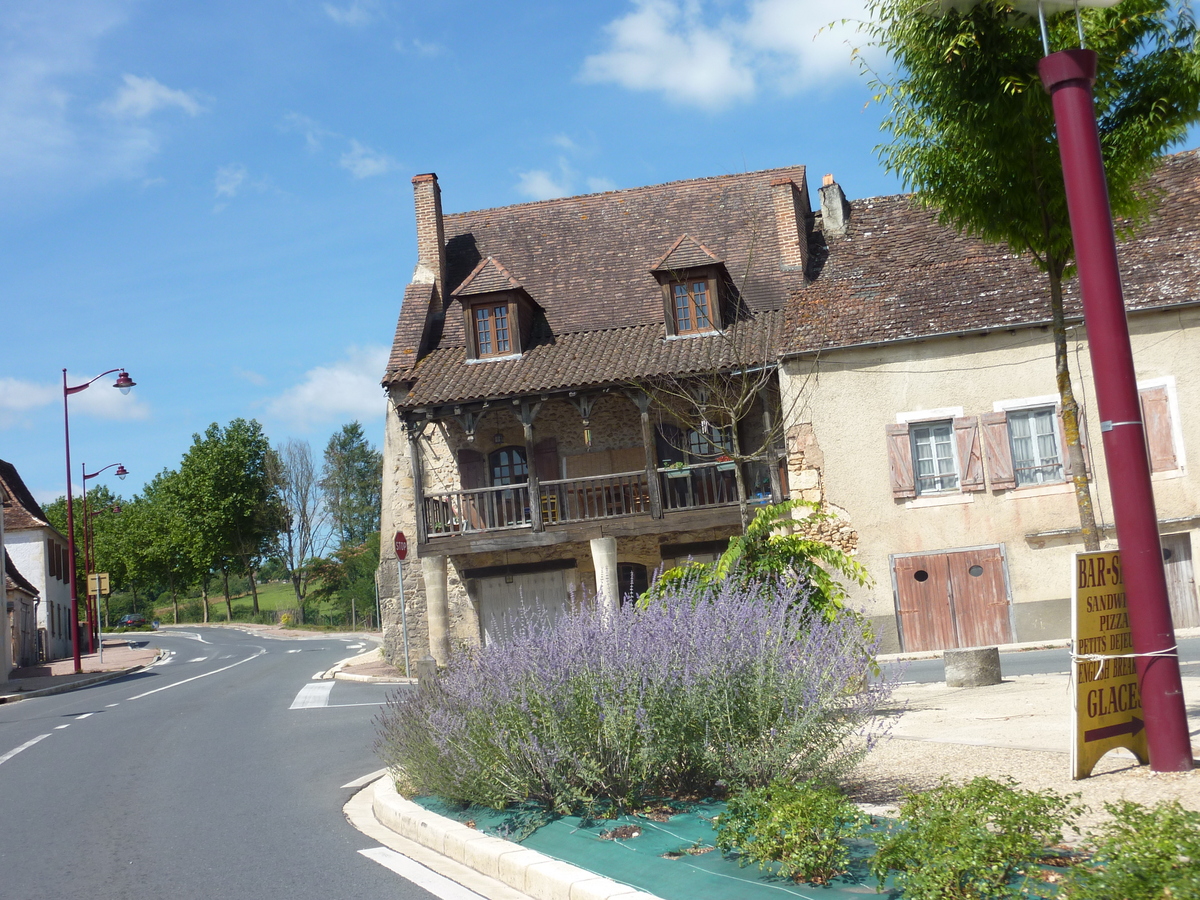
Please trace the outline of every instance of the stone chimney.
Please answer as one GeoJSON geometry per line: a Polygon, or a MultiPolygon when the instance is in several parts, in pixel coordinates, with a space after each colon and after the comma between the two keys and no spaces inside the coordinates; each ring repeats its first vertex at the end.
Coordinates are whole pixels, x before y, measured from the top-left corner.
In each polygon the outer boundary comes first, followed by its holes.
{"type": "Polygon", "coordinates": [[[446,274],[446,261],[444,231],[440,191],[436,174],[431,173],[418,175],[412,178],[414,197],[418,258],[412,279],[412,283],[435,283],[440,295],[444,289],[446,274]]]}
{"type": "Polygon", "coordinates": [[[780,251],[780,267],[782,271],[804,272],[807,264],[808,250],[808,218],[810,207],[806,185],[798,185],[791,177],[783,177],[773,181],[771,187],[780,251]]]}
{"type": "Polygon", "coordinates": [[[819,192],[823,226],[823,230],[826,235],[842,235],[846,232],[849,216],[849,206],[842,188],[835,182],[832,174],[826,174],[823,178],[823,184],[819,192]]]}

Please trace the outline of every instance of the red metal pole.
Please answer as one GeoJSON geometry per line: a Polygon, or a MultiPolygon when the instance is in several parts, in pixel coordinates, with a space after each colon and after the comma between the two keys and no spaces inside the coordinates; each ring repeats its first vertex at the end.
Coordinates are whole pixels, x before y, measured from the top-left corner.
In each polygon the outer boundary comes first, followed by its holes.
{"type": "Polygon", "coordinates": [[[73,651],[74,671],[79,674],[82,670],[78,623],[78,604],[76,574],[72,489],[69,437],[68,396],[72,392],[67,385],[67,371],[64,367],[63,372],[64,413],[64,427],[67,485],[66,507],[67,513],[67,532],[69,563],[69,588],[71,604],[70,625],[70,637],[73,651]]]}
{"type": "Polygon", "coordinates": [[[1176,644],[1169,603],[1133,359],[1121,287],[1113,226],[1092,93],[1098,59],[1092,50],[1064,50],[1045,57],[1038,66],[1043,85],[1052,96],[1099,413],[1133,641],[1152,771],[1190,771],[1193,760],[1177,655],[1145,656],[1172,650],[1176,644]]]}

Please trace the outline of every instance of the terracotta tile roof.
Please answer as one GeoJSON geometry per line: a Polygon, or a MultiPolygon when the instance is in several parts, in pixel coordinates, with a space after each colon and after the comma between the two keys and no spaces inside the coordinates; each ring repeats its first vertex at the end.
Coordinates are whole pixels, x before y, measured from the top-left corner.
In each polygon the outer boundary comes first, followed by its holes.
{"type": "Polygon", "coordinates": [[[693,267],[706,266],[724,262],[709,250],[689,235],[685,234],[678,239],[668,252],[655,262],[651,267],[652,271],[677,271],[693,267]]]}
{"type": "Polygon", "coordinates": [[[434,283],[412,283],[407,286],[399,315],[387,372],[399,374],[406,373],[415,365],[421,352],[427,317],[437,300],[437,292],[434,283]]]}
{"type": "Polygon", "coordinates": [[[490,256],[481,261],[462,283],[453,292],[454,297],[520,289],[522,286],[500,262],[490,256]]]}
{"type": "Polygon", "coordinates": [[[725,334],[697,335],[664,340],[661,322],[588,332],[575,332],[535,345],[519,358],[467,362],[464,347],[438,348],[421,361],[410,393],[400,405],[404,408],[559,391],[573,388],[628,384],[662,375],[700,373],[762,364],[775,359],[783,310],[761,312],[725,334]]]}
{"type": "MultiPolygon", "coordinates": [[[[1047,277],[1028,258],[998,245],[988,244],[936,224],[933,212],[919,208],[909,194],[852,201],[848,229],[843,237],[814,234],[809,271],[812,282],[796,292],[789,306],[787,353],[804,353],[841,347],[913,340],[939,335],[1043,324],[1050,320],[1047,277]]],[[[1200,154],[1193,150],[1166,158],[1150,183],[1159,198],[1156,210],[1131,238],[1119,241],[1118,247],[1126,307],[1131,310],[1200,301],[1200,154]]],[[[1064,284],[1064,304],[1069,318],[1082,316],[1076,280],[1064,284]]]]}
{"type": "MultiPolygon", "coordinates": [[[[705,353],[681,349],[688,341],[666,340],[661,288],[650,269],[687,236],[699,247],[706,265],[724,259],[749,316],[781,308],[804,274],[781,265],[781,248],[789,243],[776,214],[772,183],[805,185],[803,166],[680,182],[445,216],[448,297],[489,258],[503,262],[504,273],[520,285],[545,315],[535,326],[534,346],[519,359],[467,364],[463,319],[446,299],[440,311],[441,333],[419,349],[418,325],[429,299],[429,291],[407,291],[384,383],[413,383],[415,394],[402,405],[420,405],[432,397],[447,399],[509,395],[587,384],[608,383],[667,371],[705,353]],[[412,360],[429,352],[414,368],[412,360]]],[[[777,318],[771,315],[771,335],[778,334],[777,318]]],[[[762,327],[750,330],[761,340],[762,327]]],[[[710,339],[697,338],[696,349],[710,339]]]]}
{"type": "Polygon", "coordinates": [[[32,597],[36,597],[40,594],[36,587],[25,578],[16,567],[9,556],[5,553],[5,579],[7,592],[18,590],[32,597]]]}
{"type": "Polygon", "coordinates": [[[52,527],[46,518],[45,514],[28,489],[12,464],[0,459],[0,483],[4,486],[9,498],[3,503],[4,526],[5,530],[21,530],[42,527],[52,527]]]}

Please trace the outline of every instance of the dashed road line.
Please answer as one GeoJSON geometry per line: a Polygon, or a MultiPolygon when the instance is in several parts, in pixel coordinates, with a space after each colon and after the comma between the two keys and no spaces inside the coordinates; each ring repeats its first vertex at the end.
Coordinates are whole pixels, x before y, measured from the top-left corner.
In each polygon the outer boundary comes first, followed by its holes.
{"type": "Polygon", "coordinates": [[[106,708],[113,708],[119,706],[119,703],[111,703],[106,705],[106,708]]]}
{"type": "Polygon", "coordinates": [[[61,730],[70,727],[70,723],[65,723],[67,724],[62,724],[58,726],[55,726],[55,730],[61,730]]]}
{"type": "Polygon", "coordinates": [[[285,651],[289,654],[298,653],[303,652],[299,649],[294,649],[285,651]]]}
{"type": "Polygon", "coordinates": [[[47,733],[38,736],[17,747],[1,756],[0,757],[0,765],[11,759],[23,751],[33,746],[51,735],[47,733]]]}
{"type": "Polygon", "coordinates": [[[139,694],[129,698],[129,700],[135,700],[205,677],[223,672],[257,658],[267,652],[264,648],[260,648],[258,652],[252,656],[241,660],[228,666],[213,670],[139,694]]]}
{"type": "Polygon", "coordinates": [[[298,692],[289,709],[300,709],[324,707],[328,706],[329,696],[334,686],[334,681],[323,681],[307,684],[298,692]]]}
{"type": "Polygon", "coordinates": [[[187,661],[194,663],[207,661],[208,657],[196,657],[187,661]]]}
{"type": "Polygon", "coordinates": [[[90,712],[75,717],[76,720],[83,720],[95,714],[90,712]]]}

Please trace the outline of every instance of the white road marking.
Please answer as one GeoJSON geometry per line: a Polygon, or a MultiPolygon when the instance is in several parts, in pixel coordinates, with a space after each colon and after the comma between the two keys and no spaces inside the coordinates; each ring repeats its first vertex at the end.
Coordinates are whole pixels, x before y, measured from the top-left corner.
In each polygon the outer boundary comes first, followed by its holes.
{"type": "Polygon", "coordinates": [[[70,723],[66,723],[58,726],[55,726],[55,730],[59,730],[64,729],[70,727],[70,723]]]}
{"type": "Polygon", "coordinates": [[[316,672],[313,677],[312,675],[312,680],[321,680],[324,674],[324,670],[316,672]]]}
{"type": "Polygon", "coordinates": [[[86,719],[94,714],[89,712],[75,717],[77,721],[78,720],[86,719]]]}
{"type": "Polygon", "coordinates": [[[362,644],[352,644],[348,645],[346,649],[361,649],[365,646],[362,644]]]}
{"type": "Polygon", "coordinates": [[[190,659],[189,662],[202,662],[206,661],[209,657],[195,657],[197,658],[190,659]]]}
{"type": "Polygon", "coordinates": [[[289,709],[298,709],[324,707],[328,705],[328,699],[334,685],[333,680],[306,684],[296,696],[289,709]]]}
{"type": "Polygon", "coordinates": [[[49,733],[38,736],[12,750],[0,757],[0,764],[3,764],[18,754],[46,738],[50,736],[49,733]]]}
{"type": "Polygon", "coordinates": [[[266,653],[265,648],[260,648],[258,652],[252,656],[244,659],[225,667],[207,672],[161,687],[143,693],[129,698],[129,700],[136,700],[195,680],[222,672],[250,661],[266,653]]]}
{"type": "Polygon", "coordinates": [[[442,900],[484,900],[480,895],[408,858],[394,850],[384,847],[359,850],[359,853],[387,868],[442,900]]]}
{"type": "Polygon", "coordinates": [[[344,704],[325,704],[325,708],[344,708],[353,707],[372,706],[379,707],[384,705],[384,702],[379,702],[356,703],[344,704]]]}
{"type": "Polygon", "coordinates": [[[218,657],[218,660],[222,660],[234,658],[237,654],[229,654],[223,655],[218,657]]]}
{"type": "Polygon", "coordinates": [[[381,768],[341,786],[343,789],[350,788],[359,788],[367,785],[386,774],[387,768],[381,768]]]}
{"type": "Polygon", "coordinates": [[[118,703],[111,703],[106,705],[106,708],[111,708],[116,707],[120,704],[118,703]]]}
{"type": "Polygon", "coordinates": [[[303,652],[299,649],[292,649],[292,650],[285,651],[289,654],[303,652]]]}

